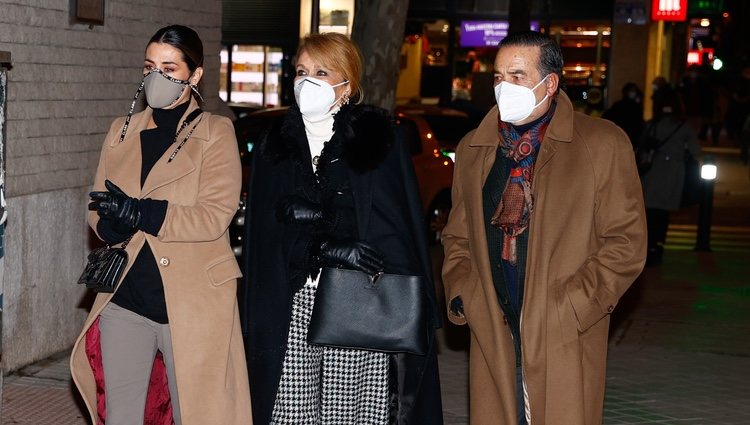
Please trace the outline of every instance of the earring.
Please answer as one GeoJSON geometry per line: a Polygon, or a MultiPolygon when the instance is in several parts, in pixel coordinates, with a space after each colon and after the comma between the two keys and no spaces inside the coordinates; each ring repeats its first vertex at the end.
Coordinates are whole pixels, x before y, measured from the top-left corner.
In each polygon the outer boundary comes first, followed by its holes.
{"type": "Polygon", "coordinates": [[[349,93],[347,92],[342,95],[341,106],[346,105],[349,103],[349,93]]]}

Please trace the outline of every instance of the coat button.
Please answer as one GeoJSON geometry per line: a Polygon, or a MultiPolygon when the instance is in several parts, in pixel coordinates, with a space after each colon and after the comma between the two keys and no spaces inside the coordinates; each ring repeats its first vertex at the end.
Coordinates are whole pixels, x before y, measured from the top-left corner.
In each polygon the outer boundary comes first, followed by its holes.
{"type": "Polygon", "coordinates": [[[169,258],[165,257],[162,257],[159,261],[159,263],[160,265],[165,267],[169,265],[170,261],[169,258]]]}
{"type": "Polygon", "coordinates": [[[608,313],[609,313],[613,312],[614,308],[615,307],[611,305],[610,306],[609,305],[607,309],[608,313]]]}

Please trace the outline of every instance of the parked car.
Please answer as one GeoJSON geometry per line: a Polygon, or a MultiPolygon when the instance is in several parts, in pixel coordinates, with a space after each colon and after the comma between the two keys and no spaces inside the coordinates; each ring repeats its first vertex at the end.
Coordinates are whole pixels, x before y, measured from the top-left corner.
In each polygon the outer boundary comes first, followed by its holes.
{"type": "Polygon", "coordinates": [[[263,109],[261,107],[253,104],[242,103],[228,102],[227,105],[235,115],[239,119],[243,118],[251,113],[263,109]]]}
{"type": "Polygon", "coordinates": [[[462,138],[470,131],[477,127],[480,121],[463,111],[455,109],[430,105],[414,104],[408,104],[397,106],[396,112],[410,116],[420,118],[426,122],[432,131],[433,138],[435,138],[441,151],[441,152],[455,160],[455,149],[462,138]]]}
{"type": "MultiPolygon", "coordinates": [[[[453,160],[441,150],[433,131],[425,119],[419,116],[414,116],[401,112],[396,112],[395,117],[396,128],[409,147],[411,153],[427,224],[427,230],[431,243],[439,243],[442,230],[446,223],[451,206],[450,194],[453,172],[453,160]]],[[[282,107],[252,112],[234,122],[242,166],[242,196],[237,214],[230,226],[230,235],[235,255],[240,256],[242,252],[242,240],[249,176],[254,148],[264,131],[277,121],[282,120],[287,108],[282,107]]]]}

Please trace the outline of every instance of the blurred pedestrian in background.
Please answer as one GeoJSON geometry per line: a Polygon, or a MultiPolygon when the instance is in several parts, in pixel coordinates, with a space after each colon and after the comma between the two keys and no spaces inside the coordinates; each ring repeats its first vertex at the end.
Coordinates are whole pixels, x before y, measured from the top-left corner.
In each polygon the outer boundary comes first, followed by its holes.
{"type": "MultiPolygon", "coordinates": [[[[659,104],[661,96],[668,90],[673,90],[673,88],[664,76],[656,76],[652,82],[652,93],[651,98],[652,102],[651,109],[651,117],[656,116],[656,107],[655,105],[659,104]]],[[[640,133],[635,139],[636,143],[640,137],[640,133]]]]}
{"type": "MultiPolygon", "coordinates": [[[[420,198],[407,145],[397,136],[391,119],[384,110],[361,104],[363,95],[361,85],[362,58],[358,48],[344,34],[312,34],[303,39],[296,54],[295,103],[261,140],[254,159],[249,194],[244,248],[245,294],[241,297],[255,425],[342,424],[375,425],[442,424],[442,408],[434,337],[426,355],[379,352],[308,344],[307,336],[315,299],[322,267],[344,268],[374,274],[380,272],[427,277],[423,295],[432,308],[421,327],[432,335],[439,322],[420,198]]],[[[351,305],[352,309],[367,314],[363,306],[351,305]]]]}
{"type": "Polygon", "coordinates": [[[157,30],[146,46],[142,80],[127,116],[114,120],[104,141],[91,195],[89,225],[104,242],[111,245],[126,242],[129,264],[114,294],[99,292],[71,355],[71,374],[89,409],[92,423],[120,424],[251,425],[250,396],[237,306],[236,283],[241,274],[231,247],[227,230],[240,198],[241,170],[234,130],[229,119],[200,110],[198,85],[203,73],[203,45],[197,33],[186,26],[174,25],[157,30]],[[148,105],[144,111],[133,114],[136,99],[143,90],[148,105]],[[163,361],[156,360],[159,351],[163,361]]]}
{"type": "Polygon", "coordinates": [[[656,105],[656,115],[647,123],[644,131],[639,140],[639,144],[645,144],[649,138],[656,141],[658,147],[653,155],[651,167],[641,175],[648,228],[648,252],[646,266],[654,266],[661,263],[669,221],[670,212],[680,209],[685,171],[685,157],[688,153],[698,159],[700,148],[695,133],[686,120],[685,109],[677,92],[673,90],[665,90],[656,105]]]}
{"type": "Polygon", "coordinates": [[[612,121],[625,131],[629,138],[634,148],[643,130],[644,121],[643,114],[643,93],[635,83],[629,82],[622,87],[622,98],[614,103],[612,106],[603,113],[602,118],[612,121]]]}
{"type": "MultiPolygon", "coordinates": [[[[718,89],[702,68],[696,65],[691,65],[680,82],[679,91],[684,107],[686,117],[691,128],[696,131],[700,140],[707,140],[710,132],[712,145],[718,145],[723,116],[721,112],[723,106],[718,89]]],[[[660,113],[656,109],[655,114],[660,113]]]]}
{"type": "Polygon", "coordinates": [[[740,141],[743,128],[746,120],[750,114],[750,67],[745,67],[733,81],[731,87],[731,94],[729,97],[726,124],[727,135],[729,139],[736,142],[740,141]]]}
{"type": "Polygon", "coordinates": [[[646,252],[646,228],[642,196],[631,143],[624,132],[609,121],[575,112],[570,98],[560,89],[563,59],[559,46],[551,38],[535,31],[511,34],[501,42],[495,61],[495,106],[476,130],[467,134],[458,146],[452,195],[453,207],[443,234],[445,257],[442,273],[450,321],[471,327],[470,364],[470,424],[536,424],[577,425],[602,423],[609,321],[615,305],[642,270],[646,252]]]}

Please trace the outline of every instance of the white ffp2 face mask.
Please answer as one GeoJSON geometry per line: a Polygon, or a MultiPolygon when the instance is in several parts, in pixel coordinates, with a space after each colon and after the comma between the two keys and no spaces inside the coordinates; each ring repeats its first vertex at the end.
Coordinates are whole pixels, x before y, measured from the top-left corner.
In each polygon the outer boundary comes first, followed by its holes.
{"type": "Polygon", "coordinates": [[[496,101],[498,105],[501,120],[505,122],[516,123],[529,117],[535,108],[545,101],[549,95],[546,95],[541,101],[537,103],[533,90],[543,83],[550,75],[546,75],[537,85],[530,89],[524,86],[514,84],[504,81],[494,87],[496,101]]]}
{"type": "Polygon", "coordinates": [[[303,116],[310,118],[317,118],[326,114],[337,101],[333,88],[349,83],[347,80],[333,86],[322,80],[310,77],[305,77],[296,81],[294,85],[294,92],[296,101],[303,116]]]}

